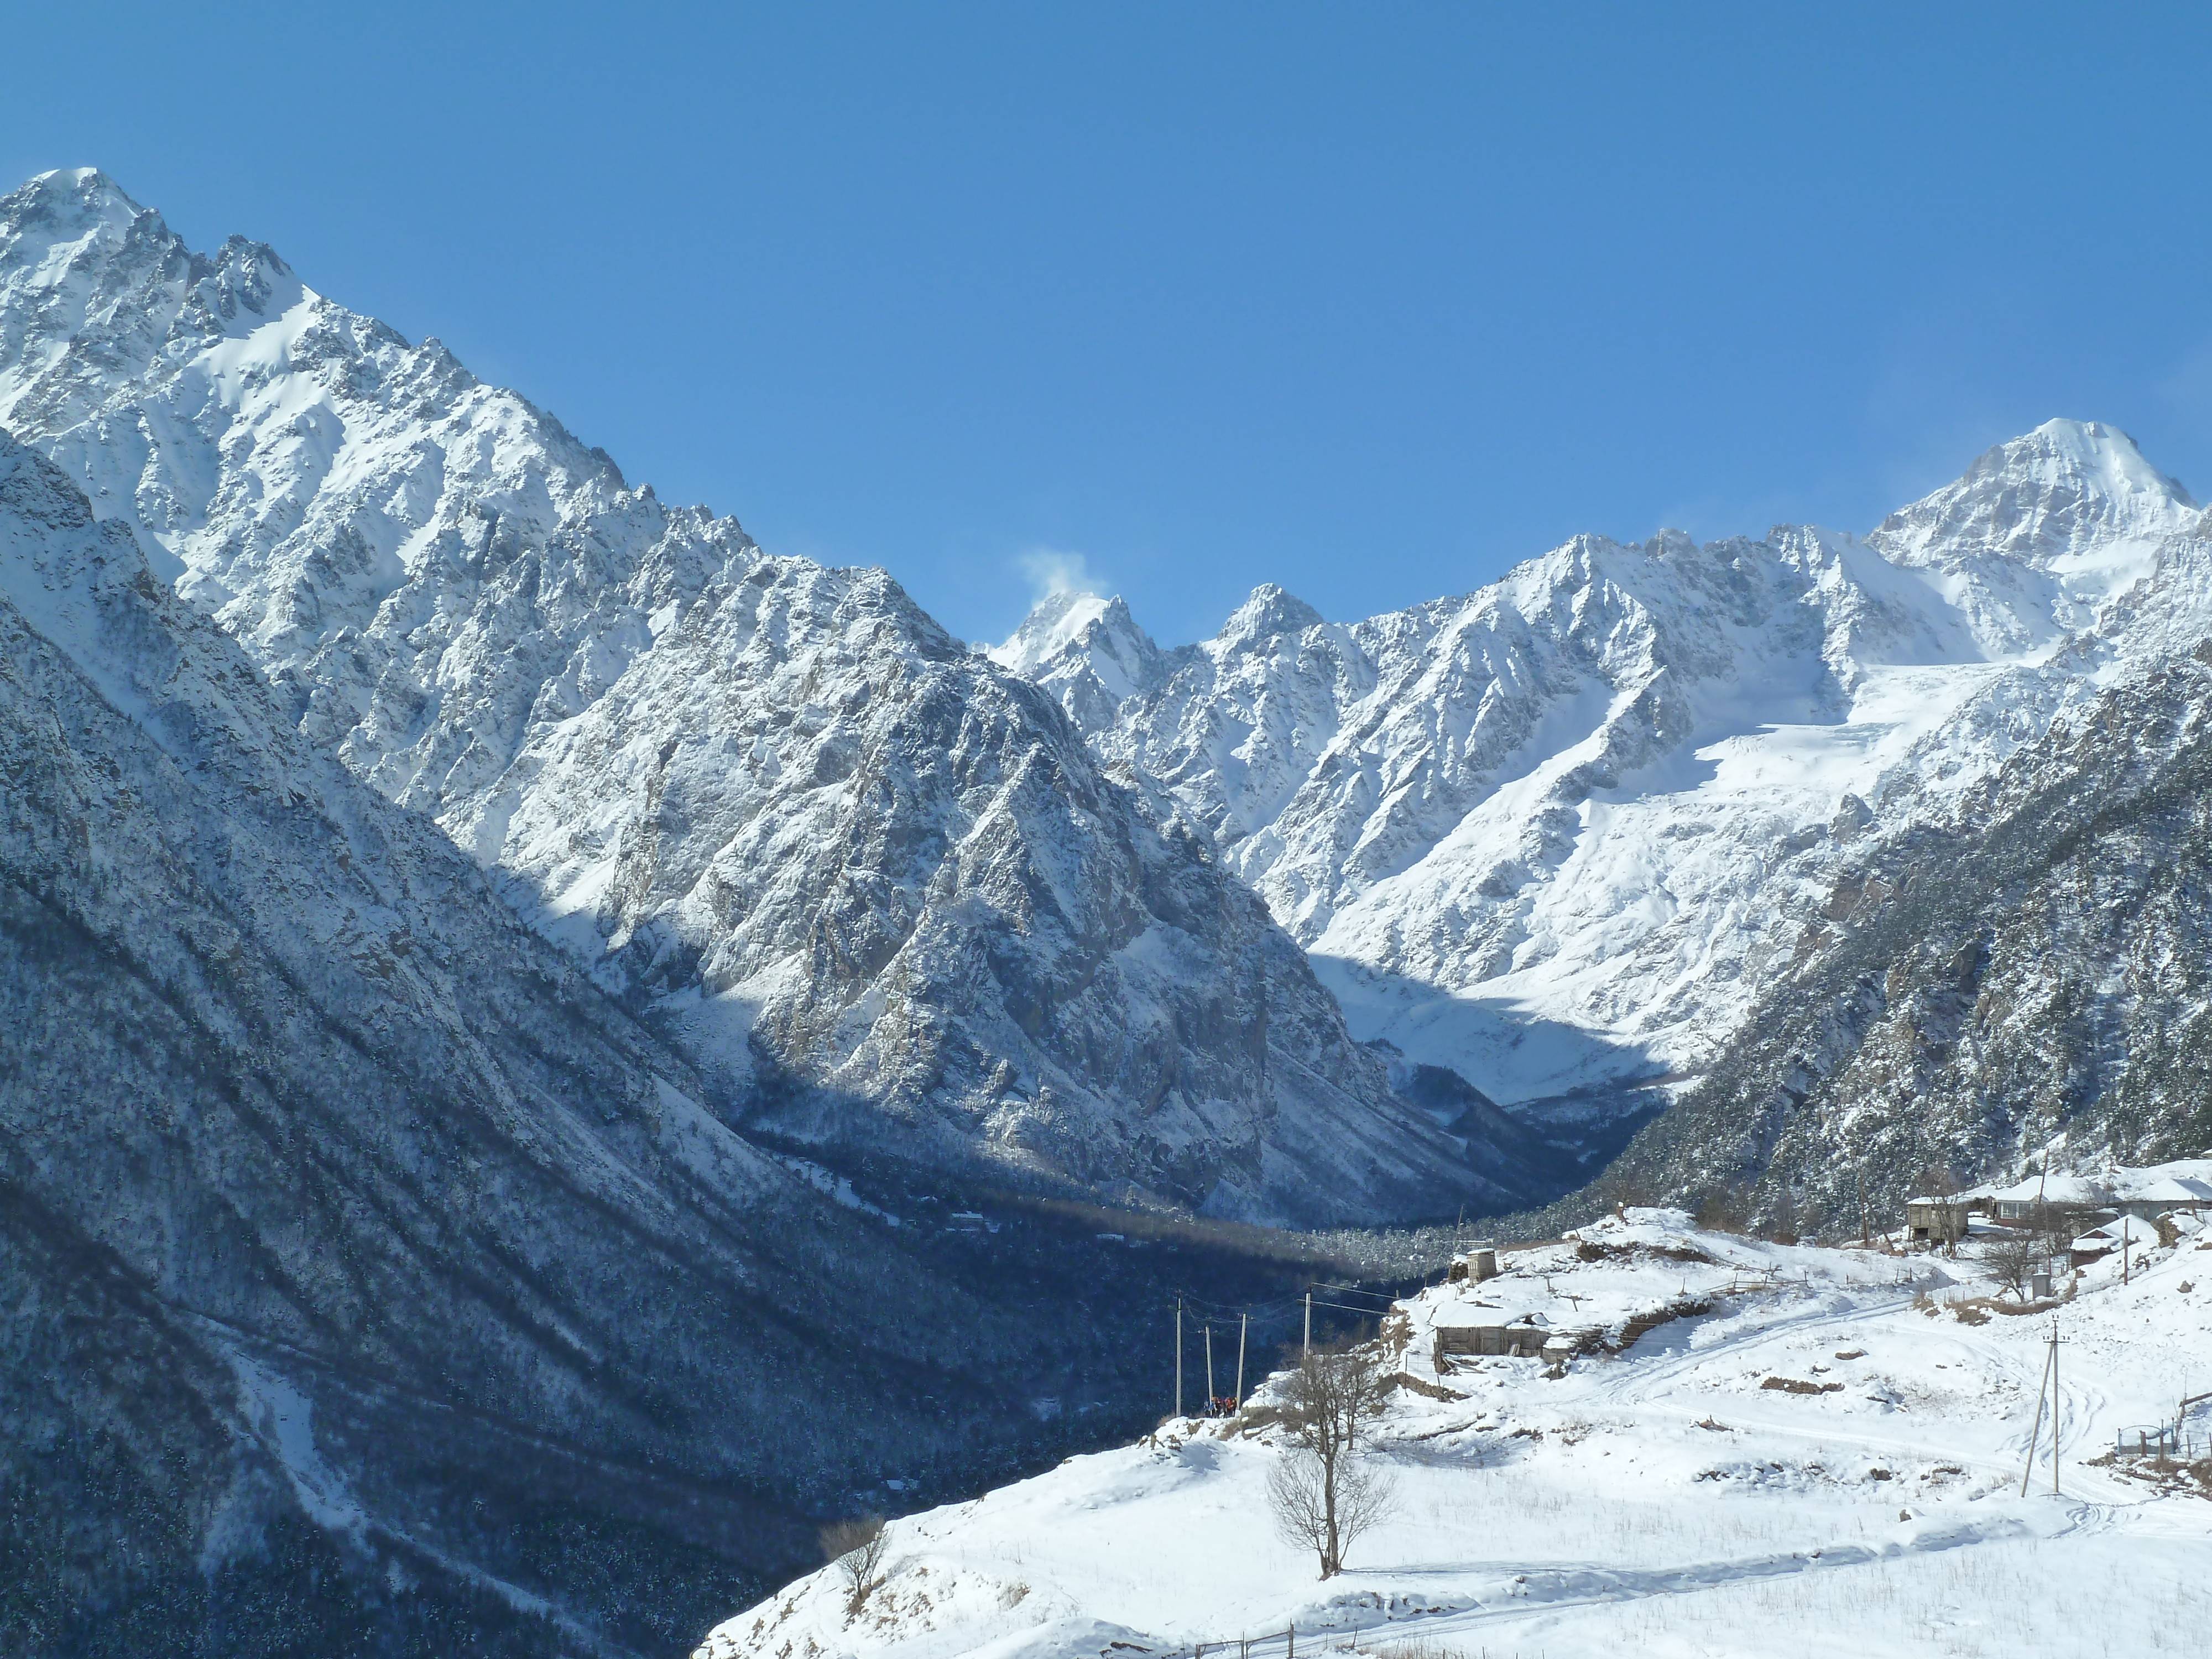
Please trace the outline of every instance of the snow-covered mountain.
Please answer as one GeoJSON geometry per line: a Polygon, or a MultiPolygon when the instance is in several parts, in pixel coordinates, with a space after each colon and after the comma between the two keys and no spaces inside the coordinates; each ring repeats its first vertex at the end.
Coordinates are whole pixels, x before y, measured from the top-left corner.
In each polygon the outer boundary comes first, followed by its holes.
{"type": "Polygon", "coordinates": [[[0,422],[54,460],[255,659],[296,726],[392,800],[432,816],[598,983],[681,1045],[718,1110],[786,1133],[1161,1195],[1255,1218],[1373,1220],[1540,1192],[1550,1153],[1528,1127],[1602,1151],[1729,1047],[1758,1005],[1830,945],[1869,851],[1950,821],[2008,759],[2106,690],[2142,678],[2208,629],[2196,505],[2111,427],[2053,421],[1859,538],[1802,527],[1702,545],[1668,532],[1640,546],[1580,537],[1479,592],[1343,625],[1265,586],[1209,641],[1162,650],[1119,601],[1060,592],[988,654],[952,641],[884,574],[766,556],[732,520],[664,504],[526,401],[308,290],[268,248],[238,240],[201,257],[96,172],[49,174],[0,201],[0,422]]]}
{"type": "Polygon", "coordinates": [[[893,1469],[964,1479],[1027,1452],[1030,1430],[997,1409],[1009,1367],[1045,1379],[1079,1346],[1096,1383],[1109,1344],[1037,1317],[1029,1277],[946,1269],[919,1230],[891,1224],[753,1146],[706,1111],[692,1069],[523,923],[432,823],[386,803],[299,733],[239,646],[154,576],[123,524],[102,522],[53,465],[0,436],[0,1142],[1,1650],[27,1654],[171,1652],[383,1651],[668,1651],[734,1589],[787,1571],[820,1505],[893,1469]]]}
{"type": "Polygon", "coordinates": [[[507,884],[513,902],[609,990],[682,1043],[720,1105],[792,1133],[962,1161],[980,1149],[1001,1167],[1110,1188],[1137,1188],[1230,1215],[1327,1222],[1439,1212],[1516,1192],[1472,1166],[1480,1152],[1391,1093],[1383,1060],[1356,1045],[1299,951],[1243,889],[1091,752],[1048,697],[949,636],[883,574],[764,556],[733,520],[665,504],[523,398],[475,380],[435,340],[416,345],[308,289],[270,248],[238,239],[203,257],[96,171],[46,174],[0,200],[0,424],[62,466],[264,670],[297,727],[393,801],[425,813],[507,884]]]}
{"type": "Polygon", "coordinates": [[[2056,421],[1983,457],[1964,478],[1887,520],[1866,539],[1799,527],[1702,545],[1671,532],[1636,547],[1583,536],[1477,592],[1349,624],[1329,623],[1279,587],[1262,586],[1211,641],[1163,652],[1116,602],[1057,595],[999,653],[1057,696],[1103,757],[1144,772],[1308,950],[1362,1038],[1387,1037],[1410,1058],[1455,1069],[1493,1097],[1535,1114],[1585,1112],[1641,1079],[1698,1075],[1819,929],[1854,845],[1935,817],[2069,705],[2203,633],[2208,598],[2183,551],[2200,516],[2185,490],[2149,467],[2124,434],[2099,424],[2056,421]]]}

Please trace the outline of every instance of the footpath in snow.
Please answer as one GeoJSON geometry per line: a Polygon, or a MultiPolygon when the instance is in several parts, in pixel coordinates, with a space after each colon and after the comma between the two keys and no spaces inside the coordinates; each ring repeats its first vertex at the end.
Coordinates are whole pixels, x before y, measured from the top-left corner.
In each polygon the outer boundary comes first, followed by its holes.
{"type": "MultiPolygon", "coordinates": [[[[1469,1656],[1859,1656],[1879,1649],[1953,1656],[2203,1653],[2212,1643],[2212,1458],[2189,1468],[2112,1455],[2120,1434],[2174,1419],[2181,1398],[2212,1389],[2212,1229],[2131,1251],[2062,1277],[2051,1310],[2007,1314],[1974,1239],[1954,1257],[1765,1243],[1695,1228],[1680,1212],[1632,1209],[1557,1243],[1505,1252],[1498,1278],[1440,1285],[1397,1304],[1379,1338],[1399,1377],[1376,1439],[1396,1492],[1389,1520],[1358,1543],[1342,1575],[1318,1582],[1312,1555],[1279,1540],[1267,1515],[1267,1473],[1285,1449],[1263,1387],[1236,1419],[1170,1419],[1146,1440],[890,1526],[883,1583],[853,1614],[840,1571],[828,1567],[714,1630],[697,1659],[926,1659],[1289,1654],[1352,1650],[1420,1659],[1469,1656]],[[1548,1346],[1524,1358],[1436,1354],[1436,1328],[1506,1319],[1548,1346]],[[2022,1472],[2054,1319],[2061,1337],[2057,1496],[2045,1419],[2024,1498],[2022,1472]]],[[[2184,1419],[2199,1456],[2212,1440],[2212,1401],[2184,1419]]]]}

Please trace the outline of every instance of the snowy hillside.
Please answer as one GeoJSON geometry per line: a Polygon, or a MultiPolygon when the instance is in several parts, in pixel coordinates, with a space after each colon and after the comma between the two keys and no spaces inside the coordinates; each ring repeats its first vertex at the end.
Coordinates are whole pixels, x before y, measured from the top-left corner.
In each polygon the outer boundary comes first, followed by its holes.
{"type": "MultiPolygon", "coordinates": [[[[2200,1567],[2212,1540],[2212,1462],[2166,1472],[2110,1453],[2123,1431],[2173,1419],[2178,1396],[2212,1387],[2212,1232],[2137,1251],[2126,1285],[2113,1257],[2061,1287],[2057,1497],[2051,1496],[2051,1429],[2020,1495],[2051,1319],[1993,1308],[1978,1240],[1955,1260],[1771,1245],[1694,1229],[1679,1212],[1636,1209],[1557,1243],[1507,1252],[1502,1278],[1431,1289],[1402,1306],[1402,1371],[1375,1454],[1397,1488],[1392,1516],[1328,1582],[1269,1528],[1266,1472],[1285,1453],[1263,1390],[1237,1419],[1170,1419],[1146,1441],[890,1527],[885,1581],[853,1616],[839,1572],[831,1567],[720,1626],[699,1650],[708,1659],[890,1658],[1126,1659],[1206,1652],[1406,1655],[1691,1656],[1722,1659],[1914,1650],[1973,1656],[2194,1653],[2211,1606],[2200,1567]],[[1441,1375],[1431,1360],[1430,1328],[1483,1304],[1591,1336],[1557,1378],[1542,1358],[1452,1357],[1441,1375]]],[[[2212,1407],[2200,1402],[2184,1425],[2201,1450],[2212,1438],[2212,1407]]]]}
{"type": "Polygon", "coordinates": [[[1149,773],[1310,951],[1361,1037],[1386,1036],[1411,1058],[1455,1068],[1498,1100],[1526,1105],[1658,1074],[1698,1073],[1817,926],[1854,843],[1936,817],[2067,705],[2201,635],[2209,612],[2187,544],[2201,515],[2112,428],[2057,421],[1982,458],[1963,479],[1887,520],[1866,540],[1796,527],[1702,546],[1671,532],[1638,547],[1581,537],[1478,592],[1350,624],[1331,624],[1279,588],[1261,587],[1212,640],[1163,653],[1115,602],[1058,595],[999,654],[1059,696],[1103,755],[1149,773]]]}
{"type": "Polygon", "coordinates": [[[418,345],[308,289],[268,247],[236,239],[205,257],[90,170],[45,175],[0,200],[0,425],[59,464],[267,673],[299,728],[393,801],[428,814],[483,865],[507,873],[510,900],[611,992],[684,1047],[721,1107],[797,1135],[995,1166],[1261,1218],[1334,1222],[1438,1213],[1528,1195],[1475,1168],[1468,1146],[1391,1096],[1383,1062],[1356,1046],[1294,943],[1184,835],[1156,825],[1142,793],[1109,777],[1046,697],[947,635],[884,574],[764,556],[732,520],[664,504],[519,396],[478,382],[434,340],[418,345]]]}

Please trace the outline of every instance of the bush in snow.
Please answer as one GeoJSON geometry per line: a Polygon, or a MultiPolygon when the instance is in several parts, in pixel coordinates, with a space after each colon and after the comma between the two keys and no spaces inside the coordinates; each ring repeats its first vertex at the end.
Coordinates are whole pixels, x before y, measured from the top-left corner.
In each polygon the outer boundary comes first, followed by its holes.
{"type": "Polygon", "coordinates": [[[848,1619],[857,1616],[884,1578],[884,1561],[889,1540],[884,1522],[880,1517],[870,1516],[839,1522],[823,1528],[819,1535],[825,1558],[837,1567],[847,1589],[846,1609],[848,1619]]]}

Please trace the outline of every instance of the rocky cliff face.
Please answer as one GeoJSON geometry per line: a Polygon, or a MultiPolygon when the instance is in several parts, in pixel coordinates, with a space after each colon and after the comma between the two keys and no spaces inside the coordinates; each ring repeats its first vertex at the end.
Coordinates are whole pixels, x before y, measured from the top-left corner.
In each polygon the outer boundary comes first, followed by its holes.
{"type": "Polygon", "coordinates": [[[35,1655],[167,1651],[180,1630],[208,1653],[381,1650],[679,1651],[726,1597],[805,1562],[811,1522],[893,1470],[932,1485],[1029,1454],[1035,1424],[1002,1407],[1009,1373],[1056,1389],[1112,1373],[1111,1330],[1039,1317],[1036,1285],[933,1258],[927,1239],[764,1155],[707,1111],[696,1074],[556,949],[526,929],[432,823],[380,800],[298,734],[242,651],[151,574],[126,528],[102,522],[50,464],[0,439],[0,1017],[10,1036],[0,1068],[0,1648],[35,1655]]]}
{"type": "Polygon", "coordinates": [[[1801,528],[1701,546],[1671,532],[1638,547],[1580,538],[1477,592],[1350,624],[1330,624],[1278,588],[1261,588],[1212,640],[1171,652],[1151,646],[1117,604],[1059,599],[1073,626],[1042,614],[1001,653],[1062,700],[1101,753],[1159,780],[1165,797],[1308,949],[1360,1036],[1388,1038],[1410,1058],[1453,1068],[1529,1117],[1595,1125],[1650,1097],[1638,1082],[1701,1076],[1802,951],[1819,947],[1832,894],[1863,842],[1944,820],[1960,796],[2112,677],[2138,673],[2193,637],[2203,596],[2175,574],[2197,514],[2187,495],[2109,427],[2057,421],[1983,458],[1963,479],[1887,520],[1867,541],[1801,528]]]}
{"type": "Polygon", "coordinates": [[[520,398],[477,382],[434,341],[418,346],[307,289],[270,249],[239,240],[202,257],[97,173],[48,174],[0,201],[0,423],[63,467],[269,678],[289,722],[392,800],[432,817],[596,982],[684,1047],[719,1109],[799,1135],[1098,1188],[1146,1191],[1227,1215],[1313,1222],[1431,1214],[1504,1196],[1458,1141],[1390,1093],[1383,1065],[1349,1039],[1335,1006],[1261,906],[1084,745],[1050,697],[949,637],[884,575],[763,556],[733,520],[665,506],[520,398]]]}

